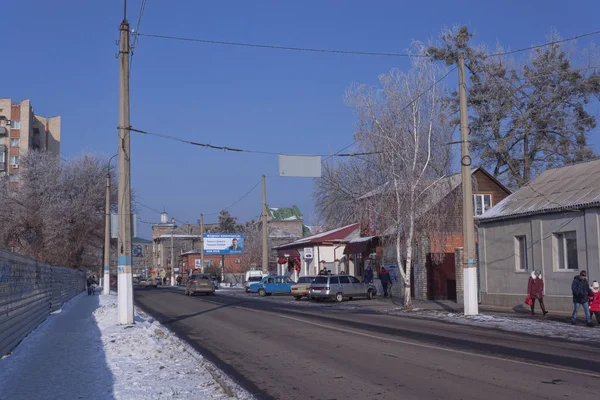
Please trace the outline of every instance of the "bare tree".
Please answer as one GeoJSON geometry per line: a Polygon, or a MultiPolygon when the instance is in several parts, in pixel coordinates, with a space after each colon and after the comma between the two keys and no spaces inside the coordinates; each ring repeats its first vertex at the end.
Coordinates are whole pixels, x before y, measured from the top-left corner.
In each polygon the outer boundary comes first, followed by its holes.
{"type": "MultiPolygon", "coordinates": [[[[596,118],[590,111],[590,100],[600,96],[600,67],[594,51],[585,55],[576,68],[577,53],[574,49],[558,43],[532,50],[528,58],[518,61],[506,56],[490,56],[485,46],[474,47],[470,42],[472,36],[466,27],[443,31],[441,45],[429,47],[428,52],[434,60],[445,60],[447,65],[455,64],[459,53],[464,52],[470,74],[470,83],[468,103],[470,108],[471,144],[474,153],[495,177],[512,187],[520,187],[545,170],[560,165],[588,159],[595,156],[588,143],[589,131],[596,127],[596,118]]],[[[458,95],[454,92],[450,97],[451,104],[458,110],[458,95]]],[[[559,36],[554,33],[547,38],[551,43],[560,40],[559,36]]],[[[497,46],[497,52],[503,52],[504,48],[497,46]]]]}
{"type": "MultiPolygon", "coordinates": [[[[407,74],[396,70],[380,76],[380,88],[357,84],[347,91],[347,101],[356,112],[358,120],[356,139],[362,150],[374,153],[371,157],[372,165],[365,173],[375,177],[367,186],[385,179],[385,184],[360,198],[370,204],[367,208],[386,227],[381,235],[393,244],[397,263],[404,286],[404,306],[411,307],[411,293],[410,276],[416,242],[432,235],[443,235],[442,216],[449,211],[435,206],[441,199],[440,194],[448,192],[443,188],[450,164],[450,150],[448,145],[452,136],[452,128],[443,102],[444,92],[442,87],[437,83],[442,71],[424,58],[413,58],[412,68],[407,74]]],[[[422,53],[423,45],[416,43],[417,52],[422,53]]],[[[441,236],[435,236],[436,241],[442,240],[441,236]]]]}
{"type": "MultiPolygon", "coordinates": [[[[46,152],[38,152],[32,151],[25,157],[20,170],[18,182],[8,182],[5,178],[0,187],[0,200],[3,205],[0,209],[0,245],[11,248],[44,262],[82,268],[100,264],[104,233],[104,216],[106,159],[93,155],[85,155],[70,161],[62,162],[58,157],[46,152]]],[[[116,193],[111,197],[116,201],[116,193]]]]}

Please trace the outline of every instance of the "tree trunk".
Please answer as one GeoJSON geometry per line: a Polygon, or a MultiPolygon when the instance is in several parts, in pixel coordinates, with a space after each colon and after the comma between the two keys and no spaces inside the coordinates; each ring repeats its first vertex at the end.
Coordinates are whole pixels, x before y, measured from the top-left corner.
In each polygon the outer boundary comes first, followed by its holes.
{"type": "MultiPolygon", "coordinates": [[[[411,283],[410,281],[412,265],[412,245],[414,233],[414,215],[411,213],[410,217],[409,228],[405,243],[406,247],[406,266],[405,275],[403,276],[404,284],[404,300],[403,304],[405,308],[409,308],[412,306],[411,289],[411,283]]],[[[398,265],[401,267],[401,264],[398,265]]]]}

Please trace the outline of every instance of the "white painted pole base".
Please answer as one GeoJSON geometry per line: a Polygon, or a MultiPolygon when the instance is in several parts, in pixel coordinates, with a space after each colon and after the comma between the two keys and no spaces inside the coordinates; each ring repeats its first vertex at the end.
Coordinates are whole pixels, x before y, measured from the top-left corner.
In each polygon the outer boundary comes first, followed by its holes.
{"type": "Polygon", "coordinates": [[[173,274],[171,277],[171,286],[175,286],[175,278],[173,274]]]}
{"type": "Polygon", "coordinates": [[[463,269],[464,279],[464,315],[478,315],[478,299],[477,276],[477,270],[474,266],[472,267],[466,267],[463,269]]]}
{"type": "MultiPolygon", "coordinates": [[[[119,272],[118,275],[118,318],[119,324],[126,325],[134,323],[133,292],[132,279],[132,273],[119,272]]],[[[132,269],[130,265],[128,269],[132,269]]]]}
{"type": "Polygon", "coordinates": [[[103,289],[102,294],[105,295],[109,295],[110,293],[110,272],[109,267],[105,267],[104,272],[103,282],[102,285],[103,289]]]}

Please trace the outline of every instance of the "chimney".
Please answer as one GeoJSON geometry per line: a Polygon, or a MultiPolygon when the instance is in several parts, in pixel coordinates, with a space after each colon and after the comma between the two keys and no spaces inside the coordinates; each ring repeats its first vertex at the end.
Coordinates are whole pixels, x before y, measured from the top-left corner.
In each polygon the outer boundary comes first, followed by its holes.
{"type": "Polygon", "coordinates": [[[166,212],[162,212],[161,215],[161,223],[164,224],[168,223],[168,214],[166,212]]]}

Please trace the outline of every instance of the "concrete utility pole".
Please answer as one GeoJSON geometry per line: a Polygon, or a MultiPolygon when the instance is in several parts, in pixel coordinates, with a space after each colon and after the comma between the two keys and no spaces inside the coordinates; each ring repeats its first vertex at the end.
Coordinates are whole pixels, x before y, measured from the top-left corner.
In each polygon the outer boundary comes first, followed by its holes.
{"type": "Polygon", "coordinates": [[[107,174],[106,181],[106,192],[105,215],[105,230],[104,253],[104,261],[103,284],[102,283],[103,291],[103,295],[110,295],[110,251],[111,227],[110,200],[110,169],[107,174]]]}
{"type": "Polygon", "coordinates": [[[204,267],[205,269],[204,262],[204,230],[203,215],[201,212],[200,216],[201,240],[201,273],[204,273],[204,267]]]}
{"type": "Polygon", "coordinates": [[[120,41],[119,62],[120,66],[119,83],[119,123],[118,128],[119,132],[118,153],[118,219],[119,223],[118,246],[118,320],[120,324],[134,324],[132,272],[132,238],[131,215],[130,150],[130,112],[129,89],[129,54],[130,50],[129,35],[130,26],[126,18],[126,1],[124,7],[124,17],[120,27],[120,41]]]}
{"type": "Polygon", "coordinates": [[[174,266],[175,262],[174,257],[174,230],[176,226],[175,224],[175,220],[173,217],[171,220],[171,273],[171,277],[170,282],[171,280],[171,286],[175,286],[174,266]]]}
{"type": "Polygon", "coordinates": [[[465,68],[464,54],[460,53],[458,63],[460,112],[461,122],[461,171],[462,183],[463,239],[464,243],[463,250],[463,269],[464,315],[478,315],[477,277],[477,273],[475,261],[475,253],[474,230],[471,165],[471,160],[469,146],[469,136],[465,68]]]}
{"type": "Polygon", "coordinates": [[[269,264],[268,263],[268,218],[267,211],[266,188],[266,179],[265,175],[262,175],[262,213],[261,217],[262,221],[262,271],[268,271],[269,264]]]}

